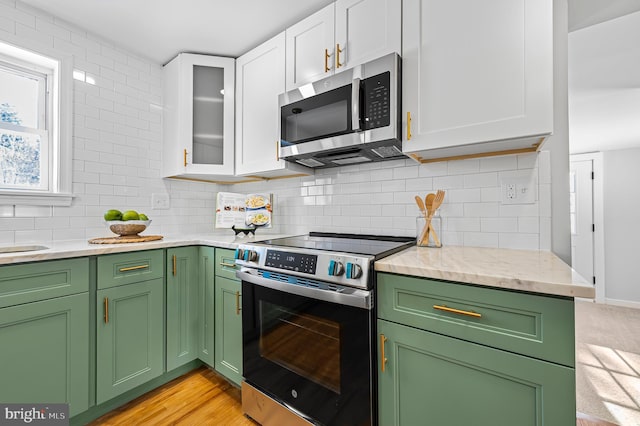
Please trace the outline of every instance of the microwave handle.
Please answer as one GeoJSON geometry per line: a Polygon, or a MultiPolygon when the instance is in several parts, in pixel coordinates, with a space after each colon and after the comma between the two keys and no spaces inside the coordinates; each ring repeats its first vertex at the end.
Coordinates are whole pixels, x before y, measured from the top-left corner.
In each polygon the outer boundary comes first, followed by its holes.
{"type": "Polygon", "coordinates": [[[360,116],[360,103],[361,89],[360,78],[354,78],[352,84],[352,131],[361,131],[360,124],[361,123],[360,116]]]}

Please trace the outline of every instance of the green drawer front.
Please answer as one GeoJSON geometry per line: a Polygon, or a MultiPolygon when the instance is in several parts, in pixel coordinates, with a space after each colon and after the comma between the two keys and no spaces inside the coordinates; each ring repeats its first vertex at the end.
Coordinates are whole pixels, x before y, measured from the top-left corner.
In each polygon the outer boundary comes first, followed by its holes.
{"type": "Polygon", "coordinates": [[[379,273],[377,277],[378,305],[378,316],[383,319],[534,357],[570,366],[575,366],[574,331],[574,300],[557,298],[479,287],[457,283],[379,273]],[[443,310],[449,308],[482,315],[477,317],[443,310]]]}
{"type": "Polygon", "coordinates": [[[89,287],[89,258],[84,258],[71,259],[5,266],[0,267],[0,308],[88,291],[89,287]]]}
{"type": "Polygon", "coordinates": [[[98,271],[98,288],[102,289],[164,277],[163,256],[163,250],[151,250],[99,256],[97,269],[98,271]]]}
{"type": "Polygon", "coordinates": [[[216,252],[215,275],[223,277],[234,280],[238,280],[235,275],[236,269],[235,261],[234,256],[235,250],[216,248],[216,252]]]}

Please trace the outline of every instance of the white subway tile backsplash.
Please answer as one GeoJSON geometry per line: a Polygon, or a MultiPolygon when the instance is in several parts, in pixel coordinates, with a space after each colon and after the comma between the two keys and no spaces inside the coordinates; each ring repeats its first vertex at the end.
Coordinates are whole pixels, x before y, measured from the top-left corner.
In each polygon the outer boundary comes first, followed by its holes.
{"type": "Polygon", "coordinates": [[[487,247],[497,247],[499,243],[499,234],[494,232],[464,232],[464,245],[468,246],[487,247]]]}
{"type": "Polygon", "coordinates": [[[480,159],[466,159],[468,160],[452,161],[447,161],[447,173],[450,175],[467,174],[478,173],[480,170],[480,159]]]}
{"type": "Polygon", "coordinates": [[[481,218],[481,231],[484,232],[493,233],[518,232],[518,218],[497,218],[494,217],[490,218],[481,218]]]}
{"type": "Polygon", "coordinates": [[[506,156],[488,157],[480,159],[480,171],[483,172],[497,171],[510,170],[517,170],[517,156],[513,155],[504,155],[506,156]]]}
{"type": "Polygon", "coordinates": [[[488,173],[477,173],[464,176],[464,188],[477,188],[494,187],[498,186],[498,174],[496,172],[492,172],[488,173]]]}

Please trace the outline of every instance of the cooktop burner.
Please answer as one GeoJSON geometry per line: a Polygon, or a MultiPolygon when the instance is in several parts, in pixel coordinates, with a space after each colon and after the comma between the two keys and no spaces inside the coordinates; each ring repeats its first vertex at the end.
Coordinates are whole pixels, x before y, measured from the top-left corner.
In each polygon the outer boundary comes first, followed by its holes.
{"type": "Polygon", "coordinates": [[[305,248],[326,251],[340,252],[373,256],[377,260],[407,248],[415,243],[415,237],[409,237],[382,236],[370,235],[348,234],[316,232],[312,232],[307,235],[295,236],[262,241],[255,244],[263,244],[282,247],[305,248]]]}

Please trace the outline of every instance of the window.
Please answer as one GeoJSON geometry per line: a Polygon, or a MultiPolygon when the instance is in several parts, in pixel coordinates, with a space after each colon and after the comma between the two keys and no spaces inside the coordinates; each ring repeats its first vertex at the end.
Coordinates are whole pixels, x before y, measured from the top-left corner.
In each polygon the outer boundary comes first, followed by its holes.
{"type": "Polygon", "coordinates": [[[0,205],[71,205],[71,143],[69,129],[70,117],[68,105],[71,94],[69,90],[70,66],[65,59],[25,50],[0,42],[0,205]]]}

